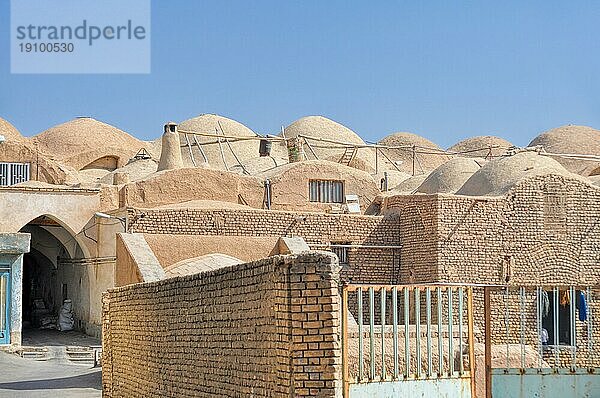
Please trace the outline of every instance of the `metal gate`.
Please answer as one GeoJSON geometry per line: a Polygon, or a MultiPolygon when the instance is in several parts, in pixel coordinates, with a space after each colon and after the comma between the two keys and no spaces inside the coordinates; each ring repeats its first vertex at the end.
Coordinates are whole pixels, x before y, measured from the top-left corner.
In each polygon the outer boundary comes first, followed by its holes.
{"type": "Polygon", "coordinates": [[[0,162],[0,186],[8,186],[27,181],[29,181],[30,177],[30,165],[27,163],[16,163],[0,162]]]}
{"type": "Polygon", "coordinates": [[[0,344],[9,344],[10,340],[10,332],[9,328],[10,322],[10,273],[8,270],[0,269],[0,344]]]}
{"type": "Polygon", "coordinates": [[[405,396],[428,396],[465,398],[474,397],[474,349],[473,294],[472,287],[443,285],[347,285],[343,287],[342,314],[342,336],[344,396],[348,398],[405,396]]]}
{"type": "Polygon", "coordinates": [[[511,287],[486,287],[484,295],[485,311],[485,352],[487,396],[493,398],[517,398],[536,397],[540,398],[591,397],[600,397],[600,354],[598,350],[598,331],[594,324],[598,309],[596,298],[598,292],[590,287],[560,286],[541,286],[533,287],[515,286],[511,287]]]}

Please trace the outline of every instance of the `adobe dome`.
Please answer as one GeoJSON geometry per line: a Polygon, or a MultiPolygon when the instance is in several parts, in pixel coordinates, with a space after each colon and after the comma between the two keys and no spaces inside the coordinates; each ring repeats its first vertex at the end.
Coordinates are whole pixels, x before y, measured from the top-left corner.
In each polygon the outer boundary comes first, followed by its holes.
{"type": "Polygon", "coordinates": [[[32,138],[37,144],[40,151],[78,170],[87,166],[93,168],[104,168],[109,169],[119,167],[124,164],[142,148],[146,146],[144,142],[115,127],[92,118],[85,117],[75,119],[53,127],[32,138]],[[110,167],[106,166],[111,157],[115,164],[110,167]],[[93,166],[92,163],[103,160],[98,167],[93,166]]]}
{"type": "Polygon", "coordinates": [[[486,163],[484,160],[479,160],[471,158],[465,158],[457,157],[441,165],[430,174],[416,190],[416,192],[428,194],[441,193],[454,193],[460,189],[468,179],[486,163]]]}
{"type": "Polygon", "coordinates": [[[396,163],[401,162],[398,167],[404,172],[412,173],[413,167],[413,156],[412,147],[415,146],[417,151],[423,153],[415,153],[416,160],[414,168],[416,174],[423,174],[436,168],[450,159],[439,146],[427,139],[416,134],[405,132],[397,132],[387,136],[378,142],[378,144],[388,146],[401,146],[407,148],[391,149],[383,149],[389,158],[396,163]]]}
{"type": "MultiPolygon", "coordinates": [[[[301,135],[317,138],[331,140],[345,144],[355,144],[359,146],[366,145],[360,136],[353,131],[339,123],[322,116],[306,116],[295,121],[285,128],[283,134],[287,138],[292,138],[301,135]]],[[[326,160],[338,163],[344,154],[346,147],[342,144],[323,142],[316,139],[305,139],[316,154],[319,160],[326,160]]],[[[373,171],[375,159],[374,152],[371,148],[361,148],[357,150],[354,160],[350,164],[350,166],[364,171],[373,171]]],[[[310,161],[315,159],[309,148],[305,147],[304,151],[310,161]]]]}
{"type": "Polygon", "coordinates": [[[559,163],[550,157],[542,155],[532,151],[524,151],[511,156],[501,157],[489,162],[478,171],[473,174],[457,192],[458,195],[479,196],[500,196],[504,195],[516,184],[523,179],[536,176],[550,174],[562,175],[572,177],[577,177],[569,172],[559,163]]]}
{"type": "MultiPolygon", "coordinates": [[[[587,126],[567,125],[550,130],[541,134],[531,141],[530,146],[542,145],[545,151],[551,153],[600,155],[600,131],[587,126]]],[[[600,166],[600,161],[595,161],[568,159],[560,157],[553,157],[569,171],[585,176],[589,176],[592,171],[600,166]]]]}
{"type": "Polygon", "coordinates": [[[510,142],[502,138],[494,136],[477,136],[465,139],[455,144],[448,149],[449,152],[458,152],[457,155],[462,157],[489,158],[497,157],[503,155],[506,151],[506,150],[514,146],[510,142]]]}
{"type": "Polygon", "coordinates": [[[102,176],[99,181],[100,183],[112,185],[114,180],[114,175],[117,173],[121,173],[126,174],[129,181],[133,182],[144,179],[157,172],[158,165],[156,161],[152,159],[141,159],[137,160],[133,160],[124,166],[117,169],[102,176]]]}
{"type": "Polygon", "coordinates": [[[0,117],[0,135],[4,136],[5,140],[10,141],[21,141],[27,139],[21,135],[21,134],[11,123],[4,119],[0,117]]]}
{"type": "MultiPolygon", "coordinates": [[[[240,168],[236,157],[243,163],[248,160],[259,156],[259,139],[238,141],[230,140],[228,144],[224,138],[219,146],[217,137],[194,135],[188,134],[187,138],[192,146],[192,153],[197,166],[205,162],[211,167],[223,170],[240,168]],[[196,141],[201,144],[202,150],[206,156],[206,160],[196,145],[196,141]]],[[[182,146],[182,158],[186,167],[193,167],[192,156],[188,147],[184,131],[211,134],[217,134],[229,137],[238,137],[242,138],[257,137],[256,133],[244,125],[234,120],[215,114],[203,114],[182,122],[177,126],[180,132],[180,142],[182,146]]]]}
{"type": "Polygon", "coordinates": [[[397,194],[403,195],[416,193],[417,188],[425,181],[429,174],[421,174],[419,175],[411,176],[411,177],[403,181],[392,189],[391,191],[388,191],[387,195],[391,196],[397,194]]]}
{"type": "MultiPolygon", "coordinates": [[[[255,157],[242,162],[245,170],[251,175],[256,175],[269,170],[289,163],[287,158],[271,156],[266,156],[264,157],[255,157]]],[[[231,171],[236,172],[243,173],[242,167],[236,163],[234,166],[230,168],[231,171]]]]}

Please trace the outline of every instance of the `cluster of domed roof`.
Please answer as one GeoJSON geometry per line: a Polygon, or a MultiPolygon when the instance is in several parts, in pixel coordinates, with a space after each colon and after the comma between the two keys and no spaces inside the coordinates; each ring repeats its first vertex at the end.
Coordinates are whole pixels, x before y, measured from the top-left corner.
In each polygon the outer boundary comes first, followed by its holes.
{"type": "MultiPolygon", "coordinates": [[[[394,192],[411,193],[455,193],[469,195],[499,195],[520,178],[538,173],[578,174],[584,176],[600,175],[600,160],[572,157],[578,155],[600,154],[600,131],[586,126],[563,126],[543,133],[530,142],[530,146],[541,146],[542,155],[529,151],[506,157],[507,151],[515,149],[510,142],[496,136],[481,136],[468,138],[453,145],[446,151],[428,139],[412,133],[400,132],[390,134],[378,142],[379,148],[369,147],[361,137],[346,126],[322,116],[307,116],[292,122],[280,133],[280,138],[303,137],[305,159],[317,159],[340,163],[371,173],[377,181],[382,178],[385,170],[392,176],[394,192]]],[[[0,133],[7,141],[29,146],[36,145],[41,154],[79,172],[98,182],[109,183],[115,173],[131,174],[131,180],[144,178],[156,171],[156,161],[160,155],[161,139],[150,142],[141,141],[118,128],[86,116],[53,127],[31,138],[23,137],[12,124],[0,117],[0,133]],[[154,159],[137,164],[129,162],[140,149],[147,149],[154,159]]],[[[260,176],[272,169],[279,169],[288,162],[286,143],[282,140],[271,142],[271,156],[259,157],[260,140],[257,133],[237,121],[216,114],[203,114],[179,123],[182,156],[186,167],[201,166],[260,176]]]]}
{"type": "MultiPolygon", "coordinates": [[[[530,142],[529,146],[542,146],[546,152],[555,154],[572,155],[600,155],[600,131],[587,126],[567,125],[550,130],[539,135],[530,142]]],[[[580,175],[587,176],[594,174],[600,168],[600,161],[594,160],[573,159],[557,156],[554,158],[567,169],[572,172],[580,175]]]]}

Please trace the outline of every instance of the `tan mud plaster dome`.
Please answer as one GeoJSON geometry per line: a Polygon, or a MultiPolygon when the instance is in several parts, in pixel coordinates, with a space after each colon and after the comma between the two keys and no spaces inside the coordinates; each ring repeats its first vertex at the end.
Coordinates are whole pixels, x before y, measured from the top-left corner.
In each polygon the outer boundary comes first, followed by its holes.
{"type": "MultiPolygon", "coordinates": [[[[567,125],[550,130],[541,134],[531,141],[530,146],[542,145],[545,151],[550,153],[571,154],[596,155],[600,156],[600,131],[587,126],[567,125]]],[[[574,173],[585,176],[592,174],[594,170],[600,168],[600,161],[594,161],[570,159],[559,157],[554,158],[568,170],[574,173]]]]}
{"type": "Polygon", "coordinates": [[[183,160],[186,167],[194,167],[193,158],[197,166],[208,163],[209,167],[217,169],[243,172],[243,168],[239,165],[238,160],[243,164],[259,156],[259,140],[257,139],[235,141],[236,138],[249,138],[259,136],[246,126],[232,119],[214,114],[203,114],[182,122],[178,125],[183,160]],[[216,134],[234,138],[230,140],[222,139],[220,146],[216,137],[187,134],[187,140],[184,131],[215,135],[216,134]],[[197,147],[196,142],[201,145],[202,151],[197,147]],[[191,146],[191,155],[190,149],[187,145],[188,140],[191,146]],[[202,153],[204,151],[205,159],[202,153]]]}
{"type": "Polygon", "coordinates": [[[494,136],[478,136],[465,139],[455,144],[448,149],[449,152],[458,152],[457,156],[465,157],[482,158],[486,159],[500,156],[506,153],[507,150],[514,146],[510,142],[502,138],[494,136]]]}
{"type": "Polygon", "coordinates": [[[0,135],[4,136],[6,141],[22,141],[27,139],[21,135],[21,134],[11,123],[4,119],[0,117],[0,135]]]}
{"type": "Polygon", "coordinates": [[[541,155],[532,151],[525,151],[512,156],[502,157],[489,162],[471,176],[457,193],[458,195],[481,196],[504,196],[512,187],[523,179],[540,175],[551,174],[559,175],[582,179],[582,178],[569,172],[559,163],[550,157],[541,155]]]}
{"type": "Polygon", "coordinates": [[[389,158],[397,162],[401,162],[398,167],[403,171],[412,174],[413,170],[413,152],[411,147],[415,145],[416,149],[414,168],[414,175],[425,174],[436,168],[450,159],[450,157],[444,154],[444,150],[430,140],[415,134],[406,132],[398,132],[387,136],[378,142],[380,145],[393,146],[404,146],[408,148],[404,149],[384,149],[389,158]]]}
{"type": "MultiPolygon", "coordinates": [[[[325,117],[321,116],[306,116],[295,121],[284,129],[285,138],[293,138],[299,135],[313,137],[317,139],[305,139],[316,154],[319,160],[327,160],[338,163],[346,150],[344,145],[319,141],[319,139],[325,139],[347,144],[351,145],[364,146],[365,143],[360,136],[350,129],[343,125],[325,117]]],[[[375,170],[375,156],[373,148],[362,148],[357,150],[355,158],[348,166],[365,171],[371,172],[375,170]]],[[[304,151],[310,161],[316,159],[309,148],[305,147],[304,151]]]]}
{"type": "Polygon", "coordinates": [[[32,138],[41,152],[78,170],[101,158],[108,157],[114,157],[116,161],[116,166],[121,167],[143,147],[148,145],[118,128],[91,118],[84,117],[75,119],[53,127],[32,138]]]}
{"type": "Polygon", "coordinates": [[[468,179],[486,163],[484,160],[478,160],[470,158],[454,158],[440,166],[431,173],[416,190],[416,192],[428,194],[441,193],[454,193],[460,189],[468,179]]]}

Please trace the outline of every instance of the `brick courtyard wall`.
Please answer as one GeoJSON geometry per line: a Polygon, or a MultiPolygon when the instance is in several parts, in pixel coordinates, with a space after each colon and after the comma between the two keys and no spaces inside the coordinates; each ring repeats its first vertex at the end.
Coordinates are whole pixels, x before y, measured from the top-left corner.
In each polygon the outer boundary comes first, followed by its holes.
{"type": "MultiPolygon", "coordinates": [[[[526,179],[517,184],[504,197],[474,197],[443,194],[416,196],[401,196],[388,198],[385,204],[388,212],[397,212],[406,225],[399,229],[404,252],[414,251],[415,273],[426,282],[506,284],[513,286],[596,286],[600,281],[600,189],[580,180],[557,175],[547,175],[526,179]],[[425,272],[427,263],[432,264],[435,271],[425,272]],[[412,232],[403,230],[413,224],[412,232]]],[[[507,341],[504,325],[504,298],[500,296],[492,299],[492,343],[501,344],[507,341]]],[[[529,344],[536,345],[535,302],[527,298],[525,325],[529,334],[526,339],[529,344]]],[[[483,316],[475,316],[476,326],[483,330],[484,297],[482,289],[476,287],[474,297],[475,311],[483,316]]],[[[584,350],[592,353],[587,360],[595,355],[594,363],[598,364],[600,345],[578,347],[578,357],[586,358],[584,350]]],[[[519,325],[520,319],[518,300],[509,305],[509,323],[519,325]]],[[[576,320],[578,342],[587,341],[587,323],[576,320]]],[[[508,342],[519,343],[519,327],[511,327],[509,331],[508,342]]],[[[600,301],[589,303],[592,316],[600,316],[600,301]]],[[[594,341],[600,341],[600,329],[596,327],[592,333],[594,341]]],[[[402,269],[407,266],[408,254],[403,254],[402,269]]]]}
{"type": "Polygon", "coordinates": [[[254,237],[267,236],[302,236],[312,248],[324,250],[331,243],[346,243],[370,246],[392,246],[397,248],[356,247],[348,249],[349,266],[342,269],[341,274],[342,279],[350,282],[397,283],[400,277],[400,265],[403,254],[397,247],[400,245],[400,224],[397,215],[391,214],[387,216],[367,216],[343,214],[306,213],[259,210],[217,210],[195,209],[128,209],[130,231],[148,234],[250,236],[254,237]]]}
{"type": "Polygon", "coordinates": [[[398,235],[398,240],[402,243],[399,280],[403,283],[409,283],[430,282],[439,280],[437,265],[438,235],[438,199],[436,195],[411,195],[409,196],[397,196],[386,198],[384,205],[387,209],[387,214],[394,215],[398,225],[396,231],[398,235]]]}
{"type": "Polygon", "coordinates": [[[244,396],[267,397],[339,397],[341,393],[341,351],[339,329],[340,316],[339,267],[336,256],[322,252],[309,252],[294,256],[276,256],[258,261],[199,274],[173,278],[151,283],[131,285],[110,290],[103,296],[103,397],[235,397],[244,396]]]}

